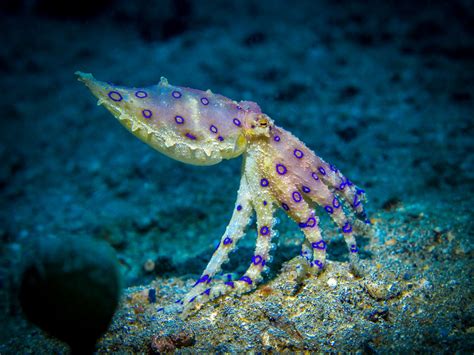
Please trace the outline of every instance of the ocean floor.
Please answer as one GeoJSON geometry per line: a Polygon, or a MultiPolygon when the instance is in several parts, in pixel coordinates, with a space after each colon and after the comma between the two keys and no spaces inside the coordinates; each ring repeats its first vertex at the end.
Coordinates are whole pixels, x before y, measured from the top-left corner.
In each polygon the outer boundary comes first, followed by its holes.
{"type": "MultiPolygon", "coordinates": [[[[124,291],[111,325],[96,346],[96,352],[223,352],[295,350],[381,352],[472,352],[474,348],[474,293],[473,280],[474,214],[474,14],[468,1],[440,2],[420,1],[415,8],[408,2],[380,4],[372,0],[349,5],[344,2],[310,1],[296,4],[246,1],[224,3],[181,1],[154,4],[98,1],[94,12],[82,9],[47,11],[49,1],[38,1],[36,6],[1,7],[0,30],[6,36],[0,49],[1,126],[0,133],[0,322],[0,350],[1,354],[68,352],[69,347],[26,321],[16,296],[29,241],[49,237],[100,240],[110,245],[117,255],[124,291]],[[290,131],[366,191],[368,212],[373,224],[370,233],[358,237],[365,274],[359,277],[350,273],[344,239],[321,210],[323,235],[328,241],[328,264],[322,274],[297,281],[293,277],[303,236],[294,222],[279,211],[279,238],[270,271],[256,291],[239,297],[225,296],[207,304],[186,320],[181,319],[172,306],[194,283],[206,265],[232,214],[240,177],[241,157],[209,167],[188,166],[157,153],[123,129],[75,78],[75,70],[93,73],[100,80],[136,87],[156,84],[163,75],[173,84],[212,91],[238,100],[254,100],[278,125],[290,131]]],[[[245,271],[255,243],[254,227],[250,225],[247,236],[223,271],[237,275],[245,271]]]]}

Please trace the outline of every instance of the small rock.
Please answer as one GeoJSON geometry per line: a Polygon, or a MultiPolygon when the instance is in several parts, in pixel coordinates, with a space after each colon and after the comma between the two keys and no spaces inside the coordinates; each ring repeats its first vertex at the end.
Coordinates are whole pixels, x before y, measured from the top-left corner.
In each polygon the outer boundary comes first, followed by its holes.
{"type": "Polygon", "coordinates": [[[336,279],[334,278],[329,278],[327,282],[327,285],[332,288],[335,288],[336,287],[338,283],[336,279]]]}
{"type": "Polygon", "coordinates": [[[172,340],[168,337],[159,335],[160,336],[155,336],[152,338],[150,346],[151,346],[151,350],[153,354],[157,354],[162,353],[171,352],[175,351],[176,348],[172,340]]]}
{"type": "Polygon", "coordinates": [[[176,334],[172,334],[170,337],[176,347],[178,348],[191,346],[195,344],[195,340],[194,335],[192,332],[186,331],[182,331],[176,334]]]}
{"type": "Polygon", "coordinates": [[[378,283],[372,282],[366,282],[365,284],[365,288],[370,296],[374,299],[379,300],[383,300],[387,299],[388,293],[388,292],[385,286],[378,283]]]}

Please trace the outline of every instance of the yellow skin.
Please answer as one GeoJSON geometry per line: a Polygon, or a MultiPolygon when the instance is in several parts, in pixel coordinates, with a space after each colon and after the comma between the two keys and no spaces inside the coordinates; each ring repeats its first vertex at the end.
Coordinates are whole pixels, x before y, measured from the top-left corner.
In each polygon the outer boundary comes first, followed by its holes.
{"type": "Polygon", "coordinates": [[[358,251],[354,235],[356,229],[361,229],[365,225],[359,219],[369,223],[362,205],[365,198],[363,190],[359,189],[346,178],[333,166],[325,162],[289,132],[275,125],[272,119],[263,113],[256,103],[243,101],[239,103],[209,91],[203,91],[170,85],[164,77],[159,84],[148,88],[124,88],[95,80],[92,75],[77,72],[80,81],[84,83],[107,109],[130,131],[147,144],[171,158],[194,165],[210,165],[219,163],[223,159],[231,159],[243,154],[243,170],[233,215],[219,244],[201,277],[181,301],[184,316],[209,300],[228,293],[240,294],[254,289],[260,280],[270,257],[271,241],[276,235],[273,216],[276,208],[280,207],[298,224],[305,236],[301,254],[302,265],[316,273],[324,267],[326,256],[326,244],[322,238],[314,210],[316,205],[323,207],[342,232],[349,250],[350,261],[354,270],[358,270],[358,251]],[[257,239],[254,255],[247,270],[239,280],[212,281],[243,235],[253,212],[257,218],[257,239]]]}

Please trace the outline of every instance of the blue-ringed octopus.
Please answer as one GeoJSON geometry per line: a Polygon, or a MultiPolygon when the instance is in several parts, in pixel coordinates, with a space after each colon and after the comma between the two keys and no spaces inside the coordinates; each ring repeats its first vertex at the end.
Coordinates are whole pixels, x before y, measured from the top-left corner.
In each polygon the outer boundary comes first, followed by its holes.
{"type": "Polygon", "coordinates": [[[364,209],[365,193],[341,173],[335,166],[324,161],[295,136],[277,125],[255,102],[245,101],[237,102],[212,92],[171,85],[163,76],[158,85],[145,88],[129,88],[98,81],[90,74],[77,72],[78,80],[84,83],[99,100],[98,104],[104,105],[129,131],[156,150],[178,161],[196,165],[211,165],[243,155],[243,165],[239,188],[233,214],[225,231],[207,266],[200,277],[183,299],[179,300],[184,316],[208,301],[224,294],[240,294],[253,290],[262,278],[262,271],[268,267],[273,238],[277,237],[274,214],[278,207],[297,223],[305,237],[300,258],[316,274],[325,267],[327,243],[322,236],[315,210],[316,204],[323,208],[342,232],[349,251],[349,259],[354,271],[358,268],[358,249],[354,235],[370,222],[364,209]],[[244,274],[238,279],[219,280],[217,275],[243,235],[254,212],[256,216],[257,238],[254,253],[244,274]]]}

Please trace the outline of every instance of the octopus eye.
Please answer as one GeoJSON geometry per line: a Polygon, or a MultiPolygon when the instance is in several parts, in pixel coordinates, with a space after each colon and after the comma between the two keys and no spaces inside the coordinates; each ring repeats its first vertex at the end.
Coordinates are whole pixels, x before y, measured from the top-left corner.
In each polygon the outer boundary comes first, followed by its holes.
{"type": "Polygon", "coordinates": [[[267,118],[263,115],[259,115],[258,119],[258,124],[261,128],[265,128],[269,126],[269,122],[268,118],[267,118]]]}

